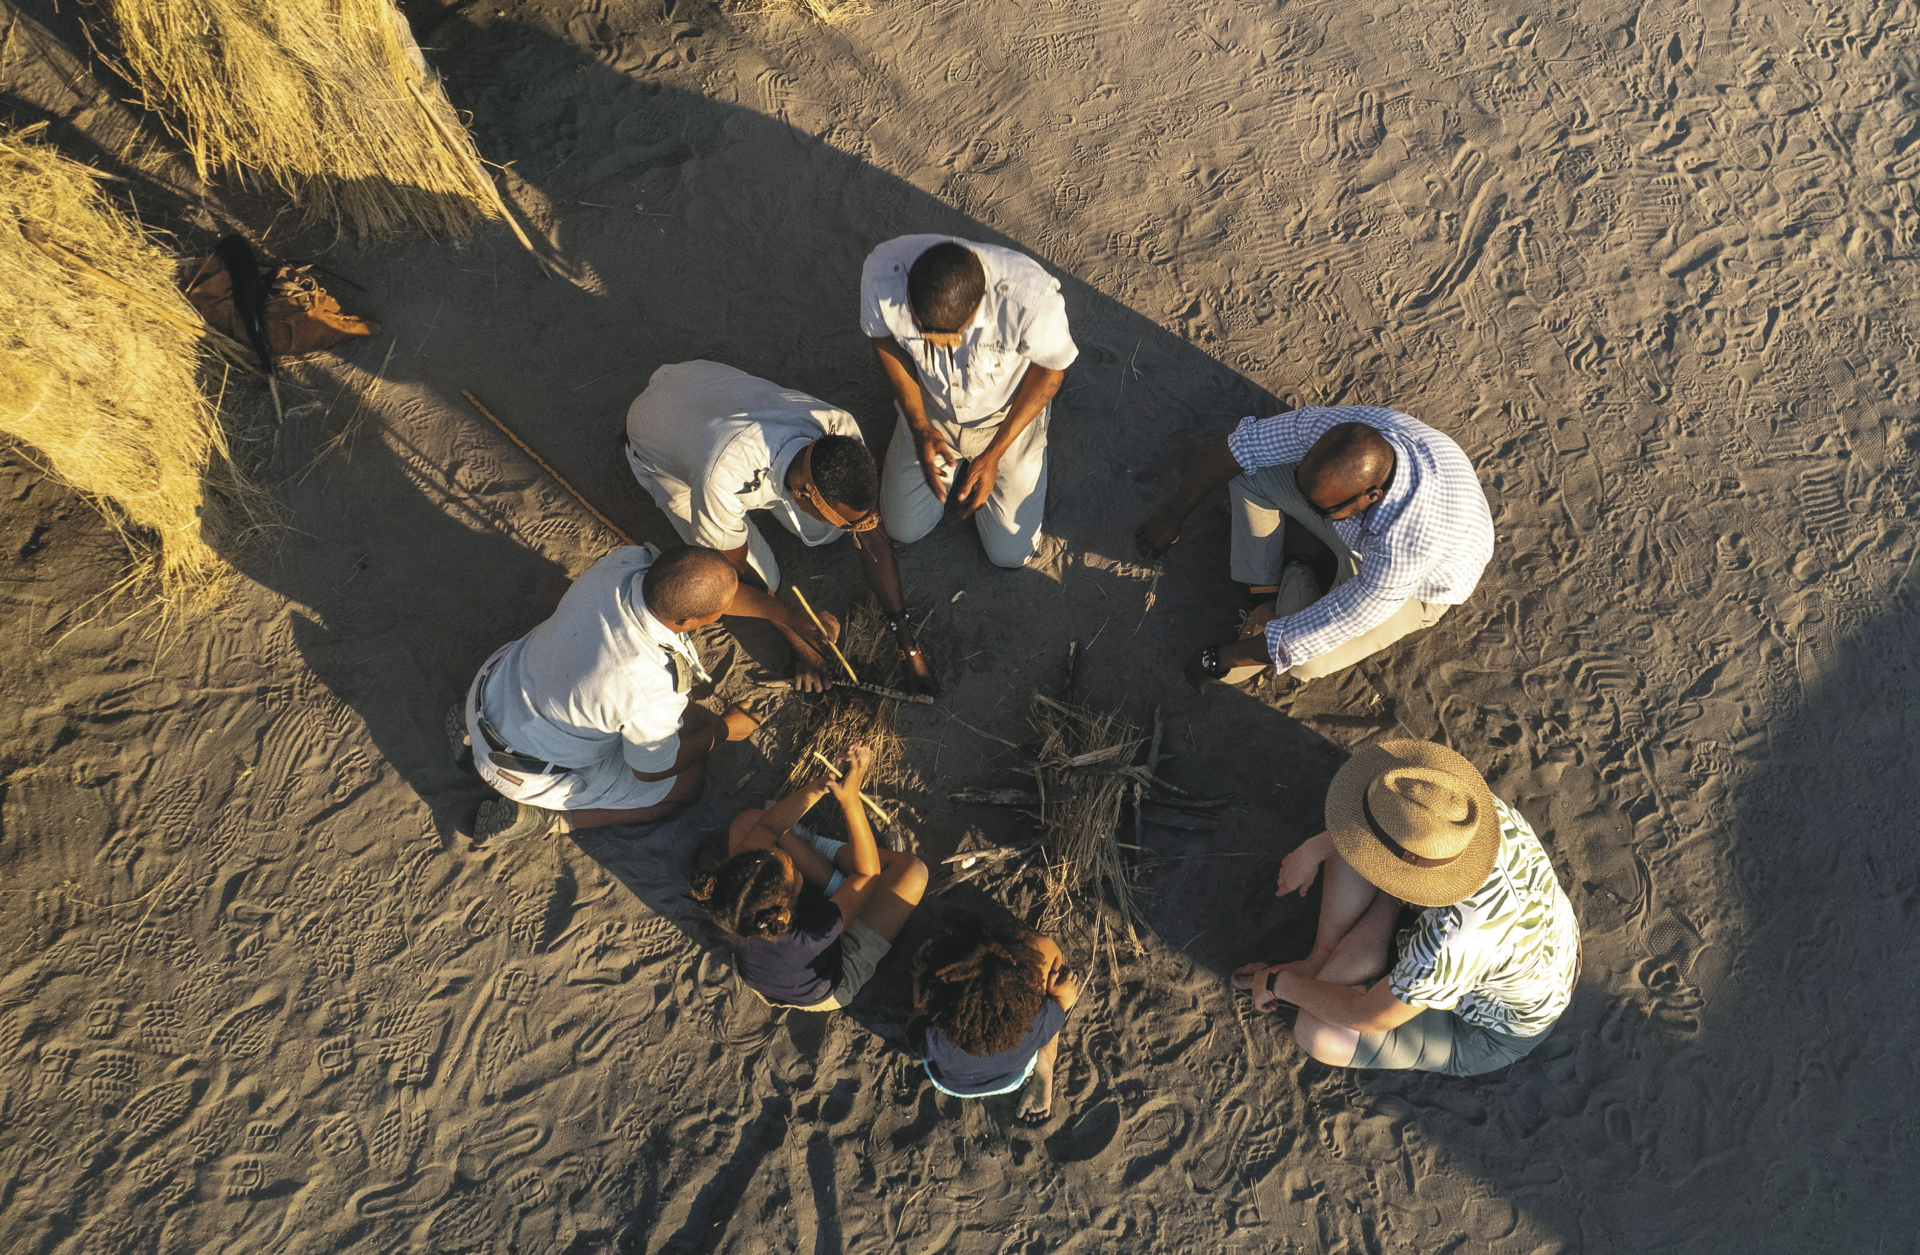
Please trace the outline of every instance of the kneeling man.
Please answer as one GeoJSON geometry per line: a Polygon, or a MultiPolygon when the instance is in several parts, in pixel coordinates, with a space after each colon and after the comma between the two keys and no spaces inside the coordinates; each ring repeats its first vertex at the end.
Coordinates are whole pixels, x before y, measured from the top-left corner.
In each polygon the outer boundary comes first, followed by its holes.
{"type": "Polygon", "coordinates": [[[1277,965],[1249,964],[1234,973],[1235,986],[1253,991],[1257,1009],[1268,1013],[1284,1002],[1299,1007],[1295,1038],[1312,1057],[1334,1066],[1419,1070],[1473,1076],[1508,1065],[1534,1050],[1569,1003],[1579,971],[1578,921],[1537,837],[1520,814],[1496,798],[1470,762],[1453,751],[1424,741],[1393,741],[1362,748],[1336,773],[1325,803],[1327,829],[1285,857],[1278,878],[1278,896],[1307,890],[1324,867],[1325,879],[1315,944],[1307,958],[1277,965]],[[1403,902],[1425,907],[1394,958],[1394,926],[1403,902]]]}
{"type": "Polygon", "coordinates": [[[706,760],[720,742],[750,736],[759,722],[737,704],[718,718],[687,701],[694,684],[709,680],[688,633],[736,612],[737,573],[726,557],[711,549],[684,546],[657,558],[645,547],[622,547],[604,557],[574,582],[549,619],[489,657],[470,688],[464,708],[466,734],[480,775],[503,799],[483,804],[473,837],[478,844],[618,824],[654,823],[668,819],[704,789],[706,760]]]}
{"type": "MultiPolygon", "coordinates": [[[[878,474],[853,416],[820,400],[719,363],[699,360],[661,366],[628,410],[625,451],[635,477],[671,521],[683,541],[721,551],[739,572],[751,566],[773,593],[780,587],[776,558],[747,512],[764,509],[809,547],[823,545],[851,532],[863,576],[885,615],[913,692],[937,692],[933,675],[907,624],[900,574],[892,546],[878,528],[878,474]]],[[[823,664],[808,626],[783,610],[764,614],[786,635],[796,654],[796,687],[811,691],[824,688],[823,664]]]]}
{"type": "Polygon", "coordinates": [[[1373,407],[1314,407],[1241,422],[1235,431],[1203,451],[1172,498],[1144,521],[1135,533],[1142,554],[1156,560],[1176,542],[1186,516],[1215,489],[1227,485],[1232,502],[1231,574],[1247,586],[1249,615],[1241,639],[1200,650],[1187,663],[1187,677],[1199,688],[1212,678],[1238,684],[1270,668],[1304,681],[1336,673],[1437,622],[1447,609],[1469,597],[1492,554],[1494,533],[1486,497],[1464,452],[1446,435],[1402,413],[1373,407]]]}
{"type": "Polygon", "coordinates": [[[1049,407],[1078,351],[1071,337],[1058,282],[1035,260],[1011,249],[938,235],[908,235],[882,243],[865,260],[861,283],[861,326],[894,393],[899,420],[887,452],[881,491],[887,531],[897,542],[912,543],[934,530],[951,500],[974,523],[989,559],[1000,567],[1022,568],[1036,553],[1046,503],[1049,407]]]}

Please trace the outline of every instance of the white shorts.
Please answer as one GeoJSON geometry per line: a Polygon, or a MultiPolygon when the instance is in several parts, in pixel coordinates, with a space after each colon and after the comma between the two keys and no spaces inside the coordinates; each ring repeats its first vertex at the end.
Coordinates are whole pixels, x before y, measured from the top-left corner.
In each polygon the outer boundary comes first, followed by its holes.
{"type": "Polygon", "coordinates": [[[488,759],[488,743],[478,724],[479,682],[511,645],[511,641],[488,658],[469,689],[465,709],[468,735],[474,750],[474,763],[483,780],[506,798],[550,810],[615,809],[639,809],[659,805],[672,789],[676,776],[656,781],[640,781],[624,760],[621,741],[612,742],[610,754],[591,765],[548,774],[530,774],[501,768],[488,759]]]}

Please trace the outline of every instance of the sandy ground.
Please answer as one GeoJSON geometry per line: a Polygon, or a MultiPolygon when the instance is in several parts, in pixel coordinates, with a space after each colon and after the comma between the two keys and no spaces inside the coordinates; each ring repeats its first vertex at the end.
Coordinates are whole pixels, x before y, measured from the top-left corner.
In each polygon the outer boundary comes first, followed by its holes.
{"type": "MultiPolygon", "coordinates": [[[[1106,1251],[1901,1251],[1915,1249],[1915,727],[1916,268],[1914,3],[1335,3],[1148,5],[884,0],[835,28],[703,2],[418,4],[414,26],[519,206],[575,268],[575,282],[544,279],[500,228],[472,248],[323,253],[390,333],[322,368],[273,452],[291,530],[227,607],[162,634],[94,604],[125,560],[98,516],[14,455],[2,465],[0,704],[0,1246],[19,1252],[1106,1251]],[[1175,783],[1239,799],[1217,834],[1150,829],[1153,936],[1096,980],[1067,1031],[1054,1121],[1011,1131],[936,1094],[885,1037],[902,991],[895,967],[856,1018],[773,1014],[732,984],[728,959],[678,895],[688,853],[785,773],[776,742],[730,747],[704,806],[669,832],[474,852],[464,836],[483,788],[446,762],[439,718],[490,648],[533,625],[609,540],[459,400],[472,388],[626,526],[654,527],[614,452],[623,409],[657,364],[708,355],[847,405],[881,444],[892,416],[855,319],[857,268],[871,245],[904,231],[946,231],[1029,249],[1060,273],[1081,350],[1053,422],[1052,546],[1038,570],[997,572],[952,521],[904,559],[948,692],[905,718],[926,851],[1026,832],[1017,815],[947,802],[953,788],[1019,784],[1028,694],[1059,689],[1066,643],[1086,643],[1075,696],[1140,718],[1165,708],[1175,783]],[[1586,976],[1552,1039],[1506,1073],[1476,1080],[1334,1073],[1226,989],[1233,964],[1303,951],[1315,903],[1271,898],[1278,857],[1316,829],[1326,780],[1354,745],[1407,734],[1460,748],[1538,828],[1581,915],[1586,976]],[[1501,542],[1477,594],[1431,632],[1332,682],[1193,696],[1177,661],[1232,624],[1223,503],[1199,512],[1156,583],[1128,539],[1192,446],[1249,413],[1332,400],[1393,404],[1453,434],[1477,463],[1501,542]]],[[[8,37],[6,79],[76,144],[120,116],[23,26],[8,37]]],[[[817,605],[844,610],[859,587],[848,557],[780,548],[817,605]]],[[[215,203],[265,231],[270,204],[215,203]]]]}

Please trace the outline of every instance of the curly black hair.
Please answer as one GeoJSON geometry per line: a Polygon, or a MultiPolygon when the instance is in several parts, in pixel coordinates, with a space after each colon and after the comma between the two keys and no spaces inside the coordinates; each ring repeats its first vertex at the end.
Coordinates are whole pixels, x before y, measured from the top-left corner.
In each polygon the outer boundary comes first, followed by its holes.
{"type": "Polygon", "coordinates": [[[953,912],[921,950],[917,1008],[961,1050],[978,1058],[1012,1051],[1032,1026],[1047,995],[1042,954],[1032,945],[1028,931],[1010,920],[988,922],[967,912],[953,912]]]}
{"type": "Polygon", "coordinates": [[[863,442],[848,436],[830,434],[817,440],[812,447],[810,467],[814,484],[830,503],[845,507],[858,514],[872,509],[878,497],[878,473],[872,454],[863,442]]]}
{"type": "Polygon", "coordinates": [[[785,858],[771,850],[751,850],[727,859],[710,869],[697,869],[689,876],[691,897],[704,904],[714,922],[735,936],[773,939],[784,935],[791,925],[796,895],[789,877],[790,865],[785,858]]]}

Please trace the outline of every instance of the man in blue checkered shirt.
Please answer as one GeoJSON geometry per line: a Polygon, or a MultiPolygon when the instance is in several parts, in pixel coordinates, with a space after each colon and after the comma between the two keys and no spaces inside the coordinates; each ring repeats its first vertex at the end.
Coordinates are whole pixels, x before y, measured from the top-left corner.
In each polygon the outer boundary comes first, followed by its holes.
{"type": "Polygon", "coordinates": [[[1187,664],[1187,676],[1199,688],[1210,678],[1237,684],[1269,668],[1304,681],[1335,673],[1432,624],[1471,594],[1492,552],[1494,533],[1486,497],[1464,452],[1449,437],[1401,412],[1372,407],[1309,407],[1263,419],[1245,418],[1230,435],[1205,448],[1173,496],[1142,523],[1135,534],[1143,555],[1156,560],[1175,543],[1186,516],[1216,488],[1228,487],[1232,508],[1231,573],[1248,591],[1250,613],[1241,639],[1200,650],[1187,664]]]}

